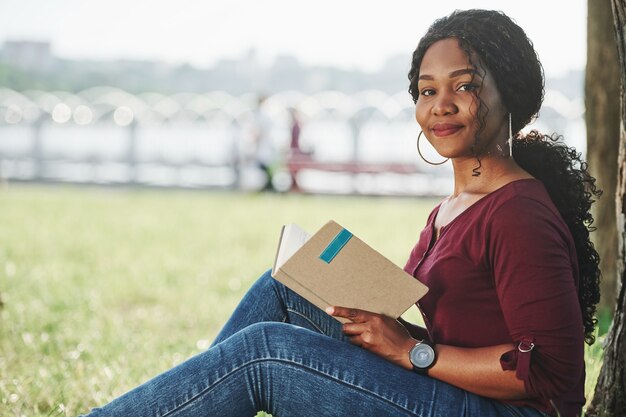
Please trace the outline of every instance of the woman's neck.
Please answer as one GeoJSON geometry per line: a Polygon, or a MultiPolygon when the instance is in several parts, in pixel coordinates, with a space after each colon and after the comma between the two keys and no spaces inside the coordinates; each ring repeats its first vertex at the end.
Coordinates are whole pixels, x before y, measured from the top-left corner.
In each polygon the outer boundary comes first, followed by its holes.
{"type": "Polygon", "coordinates": [[[521,168],[512,158],[486,155],[480,158],[480,164],[476,157],[457,158],[452,160],[454,173],[454,189],[452,197],[455,197],[463,193],[476,194],[487,194],[514,180],[526,178],[533,178],[530,174],[521,168]],[[476,171],[481,174],[476,176],[476,171]]]}

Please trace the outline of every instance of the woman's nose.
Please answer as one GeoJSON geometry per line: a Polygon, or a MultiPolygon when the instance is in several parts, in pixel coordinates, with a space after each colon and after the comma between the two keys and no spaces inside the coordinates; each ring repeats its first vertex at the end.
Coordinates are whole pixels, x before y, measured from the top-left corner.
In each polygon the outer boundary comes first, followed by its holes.
{"type": "Polygon", "coordinates": [[[458,108],[455,103],[451,94],[441,92],[437,96],[435,103],[433,103],[432,113],[435,115],[440,116],[458,113],[458,108]]]}

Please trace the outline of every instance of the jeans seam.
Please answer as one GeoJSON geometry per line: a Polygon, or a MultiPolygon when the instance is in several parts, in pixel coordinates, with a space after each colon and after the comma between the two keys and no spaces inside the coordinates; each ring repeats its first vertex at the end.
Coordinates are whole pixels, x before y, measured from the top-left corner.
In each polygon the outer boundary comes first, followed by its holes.
{"type": "MultiPolygon", "coordinates": [[[[281,300],[285,310],[285,314],[282,319],[282,322],[288,322],[288,313],[293,313],[301,317],[311,324],[319,333],[329,335],[321,329],[316,323],[312,321],[310,317],[292,308],[288,305],[286,293],[284,297],[281,293],[280,289],[279,282],[273,279],[272,282],[272,288],[276,295],[277,299],[281,300]]],[[[285,292],[289,292],[289,289],[283,283],[282,288],[285,292]]]]}
{"type": "Polygon", "coordinates": [[[285,363],[297,368],[301,368],[333,380],[341,384],[343,384],[363,393],[373,396],[390,405],[398,408],[413,415],[418,416],[413,411],[396,403],[385,397],[375,393],[357,385],[352,384],[316,369],[308,367],[301,363],[291,361],[286,359],[270,358],[260,358],[245,363],[235,368],[214,382],[211,386],[207,387],[183,403],[164,413],[161,417],[167,417],[180,410],[218,386],[223,381],[235,373],[241,371],[247,366],[258,363],[267,362],[272,362],[285,363]]]}
{"type": "Polygon", "coordinates": [[[287,307],[287,309],[286,307],[287,312],[295,314],[299,316],[309,322],[319,333],[327,335],[327,333],[322,330],[315,322],[313,322],[311,318],[300,312],[287,307]]]}
{"type": "Polygon", "coordinates": [[[509,416],[514,417],[519,417],[519,415],[515,410],[513,407],[509,406],[510,405],[506,403],[502,403],[503,407],[506,411],[509,416]]]}
{"type": "MultiPolygon", "coordinates": [[[[504,407],[508,412],[510,416],[515,417],[522,417],[525,415],[519,411],[518,408],[512,405],[505,403],[501,403],[505,406],[504,407]]],[[[548,416],[548,415],[538,410],[537,411],[543,416],[548,416]]]]}
{"type": "Polygon", "coordinates": [[[284,307],[284,312],[283,317],[281,321],[283,322],[287,322],[288,318],[287,314],[288,310],[285,298],[281,295],[279,290],[278,283],[275,279],[271,278],[272,285],[272,289],[274,292],[277,300],[280,300],[284,307]]]}

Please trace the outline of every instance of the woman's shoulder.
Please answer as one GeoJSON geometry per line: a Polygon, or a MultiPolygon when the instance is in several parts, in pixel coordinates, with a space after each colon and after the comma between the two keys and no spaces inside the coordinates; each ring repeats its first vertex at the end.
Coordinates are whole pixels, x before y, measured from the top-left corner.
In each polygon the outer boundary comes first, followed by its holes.
{"type": "Polygon", "coordinates": [[[489,208],[494,213],[499,212],[504,205],[508,207],[515,206],[518,210],[522,212],[525,207],[534,207],[541,206],[553,213],[559,213],[552,201],[544,185],[540,180],[533,178],[525,178],[510,182],[492,193],[493,198],[489,199],[489,208]]]}
{"type": "Polygon", "coordinates": [[[514,181],[502,188],[500,193],[494,197],[484,209],[482,214],[492,230],[496,228],[504,228],[509,229],[514,228],[529,231],[538,227],[558,230],[565,233],[568,228],[542,182],[534,178],[514,181]]]}

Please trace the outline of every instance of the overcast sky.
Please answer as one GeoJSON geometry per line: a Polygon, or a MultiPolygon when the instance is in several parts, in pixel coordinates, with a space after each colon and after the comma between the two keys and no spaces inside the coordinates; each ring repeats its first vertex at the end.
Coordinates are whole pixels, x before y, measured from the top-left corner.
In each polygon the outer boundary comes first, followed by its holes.
{"type": "Polygon", "coordinates": [[[203,0],[0,0],[0,42],[7,40],[46,40],[51,42],[54,54],[67,58],[120,58],[157,59],[175,63],[187,62],[204,68],[223,58],[238,58],[254,46],[264,63],[268,63],[278,54],[293,54],[304,64],[321,64],[375,71],[391,54],[410,54],[432,20],[459,8],[479,8],[500,9],[516,20],[525,30],[535,45],[548,75],[559,75],[569,70],[584,68],[586,52],[586,0],[535,0],[519,1],[489,0],[459,1],[386,0],[382,1],[354,0],[203,0]]]}

